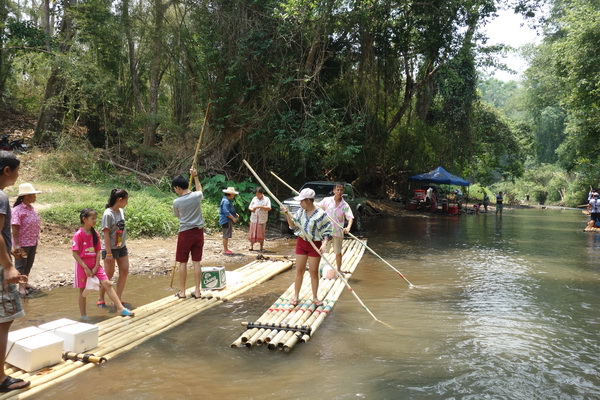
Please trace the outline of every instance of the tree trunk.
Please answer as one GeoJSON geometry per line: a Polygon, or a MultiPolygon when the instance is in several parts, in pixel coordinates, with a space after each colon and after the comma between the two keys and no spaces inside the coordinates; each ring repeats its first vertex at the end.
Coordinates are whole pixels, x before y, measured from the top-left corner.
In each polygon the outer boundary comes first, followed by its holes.
{"type": "MultiPolygon", "coordinates": [[[[60,60],[56,60],[51,70],[50,76],[47,83],[44,99],[34,133],[33,140],[37,144],[45,142],[55,133],[62,129],[62,121],[65,110],[63,106],[63,102],[60,96],[63,91],[65,84],[62,70],[60,66],[60,60]]],[[[59,47],[59,54],[65,54],[69,52],[71,48],[71,43],[75,34],[70,12],[70,8],[76,4],[76,0],[65,0],[64,5],[63,18],[61,22],[59,33],[61,37],[61,41],[59,47]]]]}
{"type": "Polygon", "coordinates": [[[135,44],[132,37],[131,30],[131,22],[129,12],[129,0],[123,0],[123,7],[122,11],[123,15],[123,22],[128,49],[129,67],[131,78],[132,91],[133,93],[135,110],[138,115],[144,113],[144,108],[141,95],[140,88],[139,75],[136,67],[135,44]]]}

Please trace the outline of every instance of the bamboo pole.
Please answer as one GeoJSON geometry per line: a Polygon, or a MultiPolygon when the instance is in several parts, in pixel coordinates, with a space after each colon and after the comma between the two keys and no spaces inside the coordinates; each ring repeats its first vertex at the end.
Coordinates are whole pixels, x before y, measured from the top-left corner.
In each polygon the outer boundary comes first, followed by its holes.
{"type": "MultiPolygon", "coordinates": [[[[390,325],[378,319],[362,301],[344,277],[340,275],[336,268],[329,264],[331,268],[335,271],[339,278],[343,280],[349,290],[357,300],[362,307],[371,315],[374,320],[387,326],[392,328],[390,325]]],[[[247,162],[246,159],[242,161],[251,172],[269,195],[276,201],[278,205],[282,208],[284,207],[282,203],[277,199],[260,178],[257,174],[247,162]]],[[[321,253],[314,243],[306,233],[301,225],[297,224],[296,225],[303,233],[317,253],[321,255],[321,253]]]]}
{"type": "MultiPolygon", "coordinates": [[[[200,150],[202,140],[204,132],[208,117],[209,111],[211,107],[212,104],[213,103],[209,102],[206,109],[204,119],[199,138],[196,148],[195,153],[192,164],[192,168],[194,168],[196,164],[198,154],[200,150]]],[[[193,188],[192,187],[193,178],[194,177],[190,176],[189,183],[189,189],[193,188]]]]}
{"type": "MultiPolygon", "coordinates": [[[[368,250],[396,272],[400,277],[404,279],[411,289],[415,287],[401,272],[380,256],[372,249],[350,232],[347,234],[353,239],[362,245],[368,250]]],[[[282,179],[273,172],[271,170],[271,174],[281,182],[295,193],[298,194],[299,192],[289,185],[282,179]]],[[[343,227],[335,220],[328,215],[327,215],[330,221],[343,230],[343,227]]]]}

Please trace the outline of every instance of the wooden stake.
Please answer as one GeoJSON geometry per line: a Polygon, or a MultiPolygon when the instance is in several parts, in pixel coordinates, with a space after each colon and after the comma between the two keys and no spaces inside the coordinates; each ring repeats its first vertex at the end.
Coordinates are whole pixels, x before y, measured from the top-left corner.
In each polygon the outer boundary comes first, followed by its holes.
{"type": "MultiPolygon", "coordinates": [[[[192,166],[191,168],[195,168],[196,163],[198,154],[200,149],[203,136],[208,117],[209,112],[212,103],[209,102],[205,113],[203,124],[201,130],[200,136],[198,141],[193,161],[192,166]]],[[[190,174],[189,187],[188,187],[191,191],[192,186],[193,178],[190,174]]]]}

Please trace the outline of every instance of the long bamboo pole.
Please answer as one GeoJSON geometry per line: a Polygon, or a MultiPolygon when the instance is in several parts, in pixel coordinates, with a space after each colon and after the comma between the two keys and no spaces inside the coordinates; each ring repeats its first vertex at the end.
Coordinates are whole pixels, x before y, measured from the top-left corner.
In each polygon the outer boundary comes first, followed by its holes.
{"type": "MultiPolygon", "coordinates": [[[[211,107],[212,103],[210,101],[207,106],[201,131],[197,144],[194,157],[192,164],[192,168],[194,168],[196,164],[198,154],[200,149],[203,136],[208,117],[209,111],[211,107]]],[[[189,185],[189,189],[193,188],[192,187],[192,183],[194,177],[190,176],[189,185]]]]}
{"type": "MultiPolygon", "coordinates": [[[[362,245],[368,250],[396,272],[397,274],[407,282],[410,288],[414,288],[415,286],[397,269],[384,259],[372,249],[354,235],[348,231],[348,235],[353,239],[362,245]]],[[[271,174],[287,187],[293,191],[294,193],[298,194],[299,192],[289,185],[281,178],[272,171],[271,170],[271,174]]],[[[336,221],[328,215],[327,215],[330,221],[334,223],[339,228],[343,229],[343,227],[336,221]]]]}
{"type": "MultiPolygon", "coordinates": [[[[391,328],[390,325],[378,319],[370,310],[364,303],[349,284],[345,278],[336,270],[338,269],[334,267],[328,262],[329,266],[335,271],[338,276],[345,284],[349,290],[357,300],[362,307],[371,315],[374,320],[383,324],[391,328]]],[[[281,208],[284,208],[283,204],[279,201],[263,182],[258,175],[248,163],[245,159],[243,162],[246,166],[251,172],[269,195],[274,199],[281,208]]],[[[304,236],[308,239],[311,245],[319,255],[321,253],[314,243],[306,233],[307,232],[303,232],[304,236]]],[[[301,231],[304,231],[301,225],[294,222],[301,231]]]]}

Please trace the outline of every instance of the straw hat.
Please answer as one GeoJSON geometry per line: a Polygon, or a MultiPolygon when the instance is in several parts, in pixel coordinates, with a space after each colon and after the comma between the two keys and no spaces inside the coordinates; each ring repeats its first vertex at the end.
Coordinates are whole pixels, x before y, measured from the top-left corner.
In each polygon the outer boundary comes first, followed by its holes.
{"type": "Polygon", "coordinates": [[[17,195],[18,196],[23,196],[31,194],[35,194],[42,193],[41,191],[35,190],[32,184],[30,183],[23,183],[19,185],[19,191],[17,195]]]}
{"type": "Polygon", "coordinates": [[[236,191],[235,191],[234,187],[228,187],[227,189],[223,189],[222,191],[227,194],[234,194],[236,195],[240,193],[236,191]]]}
{"type": "Polygon", "coordinates": [[[309,188],[306,188],[302,190],[301,191],[298,196],[297,196],[293,198],[297,201],[301,201],[307,199],[314,199],[315,195],[315,191],[314,190],[309,188]]]}

